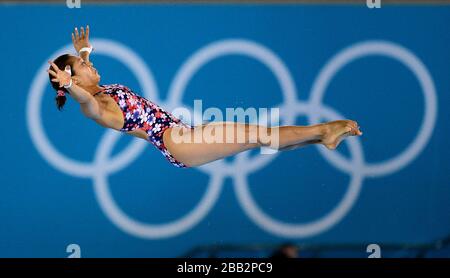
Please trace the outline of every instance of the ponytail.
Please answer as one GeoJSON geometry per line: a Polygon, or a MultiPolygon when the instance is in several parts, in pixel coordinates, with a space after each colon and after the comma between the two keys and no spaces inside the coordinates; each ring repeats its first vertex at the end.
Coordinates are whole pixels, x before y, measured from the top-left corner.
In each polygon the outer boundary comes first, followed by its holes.
{"type": "Polygon", "coordinates": [[[59,89],[55,98],[57,108],[61,111],[67,99],[65,95],[65,90],[61,89],[59,89]]]}
{"type": "MultiPolygon", "coordinates": [[[[60,88],[58,82],[51,81],[54,77],[49,74],[49,79],[51,83],[52,86],[56,92],[55,102],[57,107],[57,109],[61,111],[63,107],[66,102],[67,98],[64,94],[69,93],[65,88],[60,88]]],[[[65,54],[56,58],[53,62],[57,65],[59,69],[64,70],[67,64],[73,68],[74,59],[75,57],[71,55],[67,54],[65,54]]]]}

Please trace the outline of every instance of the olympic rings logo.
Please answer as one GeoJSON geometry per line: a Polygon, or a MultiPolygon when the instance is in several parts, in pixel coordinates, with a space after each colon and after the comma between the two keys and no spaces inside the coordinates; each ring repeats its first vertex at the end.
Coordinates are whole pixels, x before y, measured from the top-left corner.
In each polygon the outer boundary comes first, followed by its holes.
{"type": "MultiPolygon", "coordinates": [[[[259,61],[273,73],[279,84],[283,97],[283,103],[279,104],[282,124],[289,125],[295,124],[296,116],[306,115],[310,124],[319,123],[319,119],[333,120],[347,118],[322,102],[327,87],[337,72],[353,61],[366,56],[375,55],[385,56],[396,60],[408,68],[418,80],[423,93],[425,106],[423,119],[417,135],[403,151],[395,157],[378,163],[366,163],[359,138],[346,139],[352,158],[348,160],[338,152],[330,152],[321,147],[317,149],[334,167],[352,176],[346,193],[333,210],[319,219],[306,223],[287,223],[274,219],[263,211],[254,200],[249,189],[247,176],[267,166],[278,154],[250,157],[248,152],[240,153],[232,163],[221,160],[196,168],[210,176],[208,188],[197,205],[190,211],[179,219],[164,224],[151,224],[138,221],[125,214],[115,202],[109,190],[108,176],[123,169],[135,160],[149,144],[143,140],[135,139],[122,152],[111,158],[111,152],[120,135],[116,131],[109,130],[102,136],[95,153],[93,162],[87,163],[75,160],[63,155],[54,147],[44,131],[41,119],[41,107],[42,99],[48,80],[45,71],[47,63],[42,64],[32,83],[27,100],[27,122],[33,144],[48,163],[58,170],[75,177],[92,178],[96,196],[101,208],[108,218],[118,227],[129,234],[146,239],[153,239],[173,237],[191,229],[202,220],[215,204],[221,192],[225,178],[230,177],[233,181],[235,191],[241,207],[248,217],[263,230],[278,236],[289,238],[299,238],[313,236],[328,230],[342,220],[358,198],[364,179],[370,177],[379,177],[391,174],[405,167],[417,157],[427,144],[433,132],[437,115],[437,98],[433,80],[425,65],[409,50],[397,44],[386,41],[366,41],[354,44],[342,50],[329,60],[321,70],[313,84],[309,102],[303,102],[298,99],[295,83],[288,69],[281,59],[269,49],[255,42],[242,39],[229,39],[216,41],[201,48],[185,61],[176,74],[170,88],[167,101],[159,100],[156,83],[152,73],[140,57],[127,47],[114,41],[103,39],[95,39],[91,41],[96,47],[96,53],[116,59],[126,66],[137,78],[143,95],[170,110],[183,105],[182,96],[186,87],[195,73],[208,63],[217,58],[229,55],[243,55],[259,61]]],[[[60,54],[69,52],[71,46],[68,45],[51,54],[47,61],[60,54]]]]}

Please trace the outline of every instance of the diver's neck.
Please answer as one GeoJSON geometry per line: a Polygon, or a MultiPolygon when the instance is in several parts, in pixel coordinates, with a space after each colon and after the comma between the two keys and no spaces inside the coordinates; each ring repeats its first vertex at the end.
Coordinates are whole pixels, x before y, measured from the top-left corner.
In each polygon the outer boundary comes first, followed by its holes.
{"type": "Polygon", "coordinates": [[[103,90],[103,87],[102,87],[97,84],[95,85],[90,86],[83,88],[87,91],[92,95],[93,95],[103,90]]]}

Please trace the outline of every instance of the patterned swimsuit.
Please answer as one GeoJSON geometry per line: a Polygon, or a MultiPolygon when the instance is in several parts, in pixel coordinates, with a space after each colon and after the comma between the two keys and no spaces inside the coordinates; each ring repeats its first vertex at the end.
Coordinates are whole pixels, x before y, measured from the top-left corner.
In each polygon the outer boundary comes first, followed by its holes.
{"type": "Polygon", "coordinates": [[[101,85],[104,89],[103,91],[97,92],[94,96],[101,93],[105,93],[113,98],[119,106],[123,113],[124,121],[124,126],[119,130],[122,132],[128,132],[137,129],[144,130],[148,136],[147,140],[160,150],[165,157],[176,167],[185,168],[188,166],[176,160],[166,148],[163,141],[163,133],[168,127],[180,126],[188,128],[192,128],[191,126],[184,123],[180,120],[154,103],[138,95],[127,87],[119,84],[113,84],[109,85],[101,85]]]}

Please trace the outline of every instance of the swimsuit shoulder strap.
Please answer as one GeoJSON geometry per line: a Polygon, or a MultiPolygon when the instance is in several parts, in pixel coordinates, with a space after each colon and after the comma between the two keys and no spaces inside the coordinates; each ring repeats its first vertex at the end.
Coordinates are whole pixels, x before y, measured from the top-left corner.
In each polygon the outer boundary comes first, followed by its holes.
{"type": "Polygon", "coordinates": [[[96,96],[102,93],[109,93],[110,90],[112,85],[101,85],[99,86],[103,88],[103,89],[95,93],[93,96],[96,96]]]}

